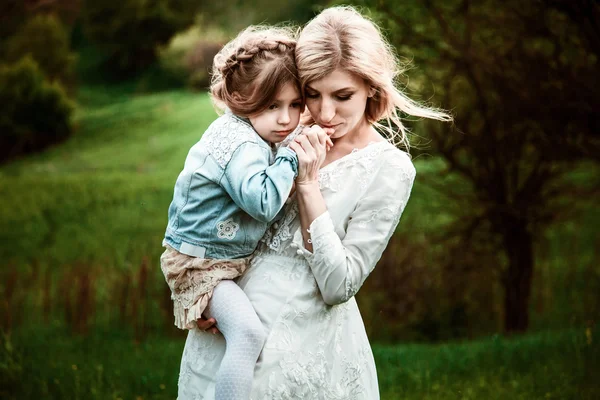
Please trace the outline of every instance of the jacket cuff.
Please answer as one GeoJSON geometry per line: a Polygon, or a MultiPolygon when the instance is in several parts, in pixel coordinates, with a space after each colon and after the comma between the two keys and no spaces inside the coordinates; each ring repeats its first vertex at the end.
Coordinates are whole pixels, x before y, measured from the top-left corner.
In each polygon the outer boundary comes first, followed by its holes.
{"type": "Polygon", "coordinates": [[[292,150],[287,147],[278,148],[275,159],[282,158],[288,160],[290,163],[294,172],[294,178],[296,178],[298,174],[298,158],[296,153],[292,150]]]}

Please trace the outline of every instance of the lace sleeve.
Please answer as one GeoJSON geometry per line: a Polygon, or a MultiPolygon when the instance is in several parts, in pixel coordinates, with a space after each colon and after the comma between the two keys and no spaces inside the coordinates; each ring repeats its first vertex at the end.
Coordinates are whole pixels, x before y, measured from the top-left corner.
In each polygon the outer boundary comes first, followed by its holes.
{"type": "Polygon", "coordinates": [[[334,230],[334,226],[328,211],[314,220],[309,228],[313,249],[312,253],[303,248],[302,251],[310,265],[324,300],[328,304],[332,305],[345,302],[355,295],[377,263],[398,223],[409,197],[415,175],[415,170],[408,156],[404,154],[400,157],[387,158],[374,177],[369,188],[351,215],[344,239],[340,240],[334,230]]]}

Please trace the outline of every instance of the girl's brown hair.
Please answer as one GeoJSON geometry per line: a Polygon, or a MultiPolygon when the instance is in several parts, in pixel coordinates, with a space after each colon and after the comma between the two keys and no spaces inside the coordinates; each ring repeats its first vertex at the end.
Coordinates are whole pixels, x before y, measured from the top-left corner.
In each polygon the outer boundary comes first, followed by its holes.
{"type": "Polygon", "coordinates": [[[256,115],[267,109],[281,88],[287,83],[292,83],[301,94],[297,70],[294,57],[296,42],[294,38],[294,33],[291,29],[280,27],[270,27],[252,26],[242,31],[235,39],[225,45],[221,51],[214,57],[210,91],[215,106],[220,110],[228,107],[234,114],[246,117],[256,115]]]}

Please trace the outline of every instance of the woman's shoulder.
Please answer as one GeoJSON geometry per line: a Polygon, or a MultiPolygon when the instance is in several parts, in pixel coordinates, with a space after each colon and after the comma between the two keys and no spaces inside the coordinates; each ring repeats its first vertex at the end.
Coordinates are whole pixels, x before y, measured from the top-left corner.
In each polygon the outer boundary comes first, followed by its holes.
{"type": "Polygon", "coordinates": [[[381,143],[383,150],[378,158],[380,162],[380,175],[387,176],[393,176],[393,174],[400,173],[400,177],[413,179],[416,174],[416,170],[414,166],[410,155],[406,152],[398,148],[394,145],[386,140],[385,143],[381,143]]]}

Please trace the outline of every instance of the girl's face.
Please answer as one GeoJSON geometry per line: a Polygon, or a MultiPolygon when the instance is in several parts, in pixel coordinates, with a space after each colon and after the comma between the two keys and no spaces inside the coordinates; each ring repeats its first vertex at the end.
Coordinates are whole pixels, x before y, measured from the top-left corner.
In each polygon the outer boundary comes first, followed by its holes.
{"type": "Polygon", "coordinates": [[[279,143],[289,135],[297,126],[299,122],[300,115],[303,110],[301,97],[295,85],[291,83],[286,83],[279,91],[272,103],[267,109],[258,115],[249,117],[251,123],[255,130],[261,138],[270,143],[279,143]]]}
{"type": "Polygon", "coordinates": [[[350,73],[338,68],[323,78],[312,82],[306,85],[305,93],[306,97],[306,105],[316,123],[322,127],[333,128],[334,132],[330,137],[335,140],[347,135],[351,136],[358,134],[366,125],[365,109],[368,97],[372,96],[372,91],[363,80],[350,73]]]}

